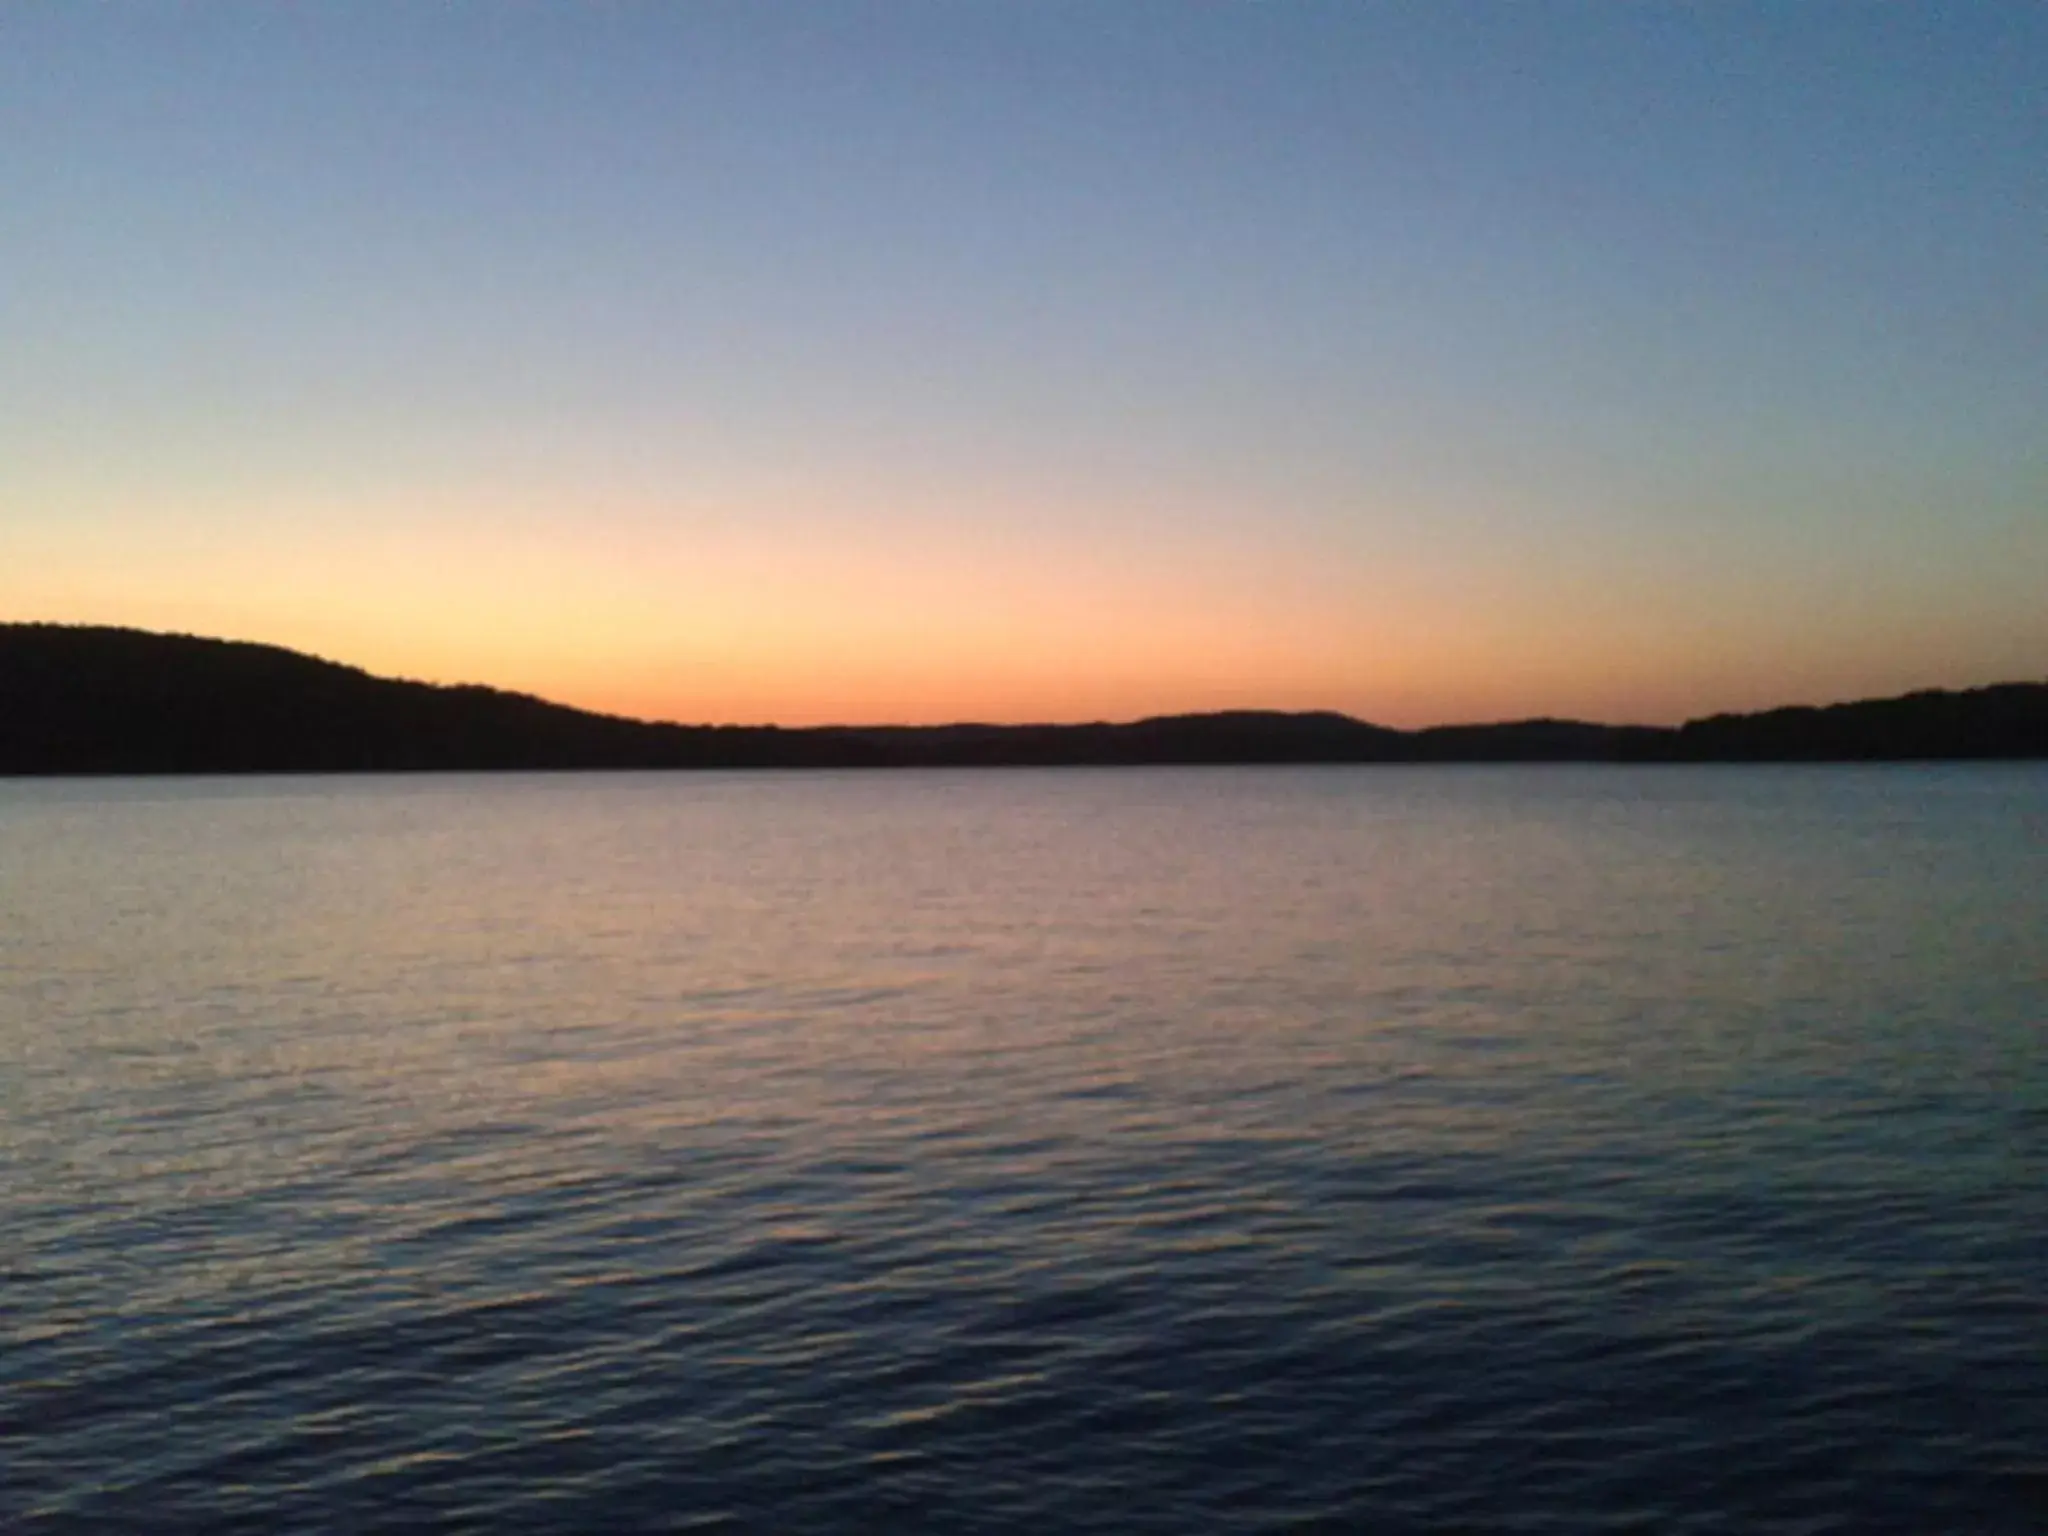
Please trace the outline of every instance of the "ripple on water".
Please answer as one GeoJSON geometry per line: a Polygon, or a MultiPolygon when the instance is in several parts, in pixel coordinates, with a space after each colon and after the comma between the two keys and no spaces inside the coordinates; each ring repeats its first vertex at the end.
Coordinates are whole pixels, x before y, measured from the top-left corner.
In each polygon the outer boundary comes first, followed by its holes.
{"type": "Polygon", "coordinates": [[[2009,829],[2048,804],[2048,775],[1611,774],[1302,772],[478,781],[0,788],[0,969],[34,982],[0,996],[0,1046],[28,1069],[0,1083],[6,1349],[0,1356],[0,1525],[29,1531],[608,1530],[2024,1532],[2042,1512],[2048,1420],[2042,975],[2029,959],[2048,925],[2048,854],[2009,829]],[[100,921],[109,879],[125,892],[122,924],[100,921]]]}

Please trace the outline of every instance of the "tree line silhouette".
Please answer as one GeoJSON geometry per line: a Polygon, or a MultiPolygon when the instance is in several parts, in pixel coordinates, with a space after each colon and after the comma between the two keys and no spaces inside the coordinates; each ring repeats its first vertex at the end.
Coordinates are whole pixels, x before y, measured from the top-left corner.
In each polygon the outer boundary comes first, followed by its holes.
{"type": "Polygon", "coordinates": [[[0,623],[0,775],[478,770],[1294,763],[1609,762],[1821,762],[2048,757],[2048,683],[2011,683],[1963,691],[1925,691],[1887,699],[1712,716],[1673,727],[1614,726],[1550,719],[1401,731],[1326,712],[1239,711],[1159,717],[1119,724],[778,727],[696,726],[645,722],[584,711],[497,689],[395,680],[269,645],[96,626],[0,623]]]}

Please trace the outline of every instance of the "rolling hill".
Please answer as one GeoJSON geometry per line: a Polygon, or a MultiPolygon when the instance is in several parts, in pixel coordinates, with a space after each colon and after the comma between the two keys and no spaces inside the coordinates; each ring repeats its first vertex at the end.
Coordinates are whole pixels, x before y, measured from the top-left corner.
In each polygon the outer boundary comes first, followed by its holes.
{"type": "Polygon", "coordinates": [[[890,726],[793,729],[653,723],[587,712],[504,690],[400,681],[270,645],[93,626],[0,623],[0,775],[1251,763],[1853,761],[2048,757],[2048,683],[2026,683],[1699,719],[1673,729],[1544,720],[1399,731],[1336,714],[1247,711],[1158,717],[1120,724],[890,726]]]}

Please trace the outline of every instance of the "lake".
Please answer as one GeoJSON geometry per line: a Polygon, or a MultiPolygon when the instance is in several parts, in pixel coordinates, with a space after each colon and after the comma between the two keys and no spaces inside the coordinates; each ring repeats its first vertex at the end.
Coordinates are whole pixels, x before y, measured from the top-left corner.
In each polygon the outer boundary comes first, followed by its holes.
{"type": "Polygon", "coordinates": [[[737,1530],[757,1531],[2028,1532],[2048,1497],[2048,767],[1333,768],[0,782],[0,1526],[24,1531],[737,1530]]]}

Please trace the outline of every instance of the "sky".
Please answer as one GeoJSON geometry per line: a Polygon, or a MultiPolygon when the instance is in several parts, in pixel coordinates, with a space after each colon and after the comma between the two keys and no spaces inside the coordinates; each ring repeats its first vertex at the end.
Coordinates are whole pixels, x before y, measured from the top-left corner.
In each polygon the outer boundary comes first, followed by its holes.
{"type": "Polygon", "coordinates": [[[1330,708],[1395,726],[1550,715],[1637,721],[2048,675],[2048,6],[2024,3],[957,0],[874,3],[13,3],[0,6],[0,618],[120,624],[280,643],[396,676],[491,683],[597,709],[686,721],[1080,720],[1238,707],[1330,708]]]}

